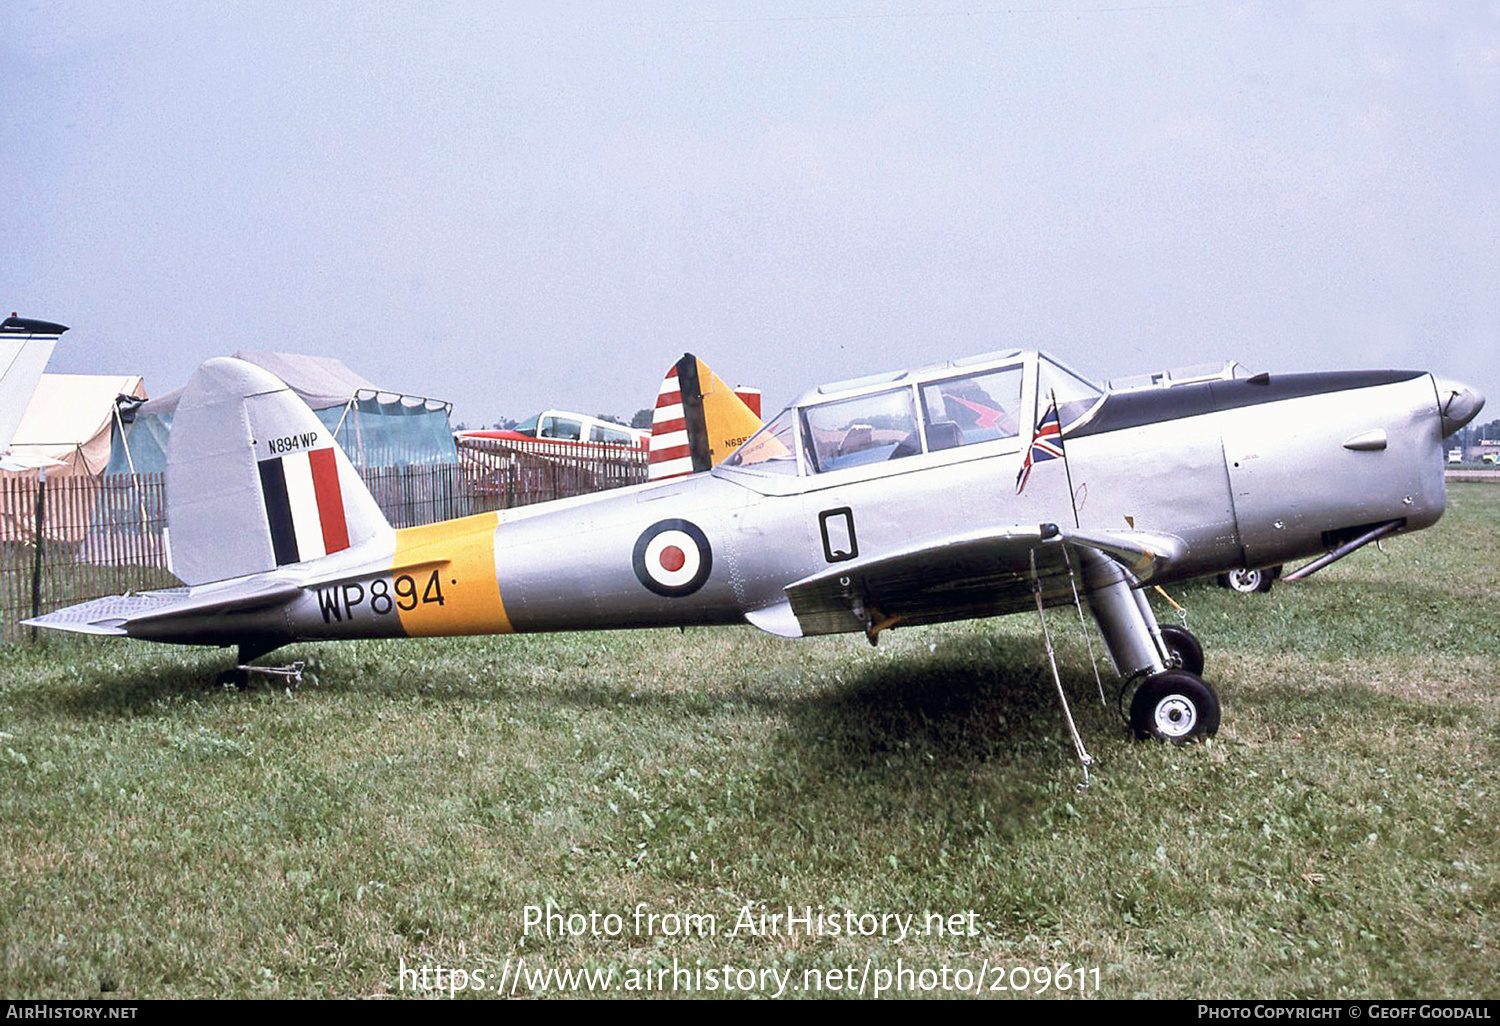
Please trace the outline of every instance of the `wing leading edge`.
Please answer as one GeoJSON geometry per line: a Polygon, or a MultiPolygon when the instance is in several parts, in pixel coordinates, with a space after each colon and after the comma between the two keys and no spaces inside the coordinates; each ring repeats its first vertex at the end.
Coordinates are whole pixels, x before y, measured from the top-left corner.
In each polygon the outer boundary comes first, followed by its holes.
{"type": "MultiPolygon", "coordinates": [[[[1072,600],[1071,570],[1081,570],[1080,560],[1069,558],[1067,549],[1092,550],[1116,562],[1139,582],[1154,576],[1182,557],[1186,544],[1175,536],[1139,531],[1068,531],[1052,523],[1033,526],[1010,526],[956,534],[918,544],[893,553],[842,563],[786,586],[786,601],[746,615],[752,624],[771,633],[790,637],[862,630],[872,637],[887,627],[1005,614],[1034,606],[1034,588],[1039,583],[1046,604],[1072,600]]],[[[1080,591],[1090,582],[1080,580],[1080,591]]]]}

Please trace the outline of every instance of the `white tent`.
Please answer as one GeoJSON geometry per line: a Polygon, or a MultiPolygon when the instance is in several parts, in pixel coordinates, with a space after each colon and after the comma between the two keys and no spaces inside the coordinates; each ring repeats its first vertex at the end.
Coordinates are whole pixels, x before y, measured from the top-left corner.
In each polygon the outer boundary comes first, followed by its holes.
{"type": "Polygon", "coordinates": [[[146,396],[142,377],[135,375],[83,375],[43,374],[23,415],[11,444],[11,451],[17,455],[47,457],[63,463],[65,468],[48,470],[49,478],[59,475],[84,475],[95,477],[103,473],[110,461],[112,428],[118,398],[122,396],[143,400],[146,396]]]}
{"type": "Polygon", "coordinates": [[[49,539],[77,544],[89,536],[103,489],[103,475],[110,461],[117,402],[121,396],[144,400],[145,390],[140,375],[80,375],[44,374],[40,379],[11,442],[10,453],[14,457],[51,459],[61,465],[0,473],[0,542],[32,543],[36,537],[37,478],[44,473],[48,488],[44,532],[49,539]]]}
{"type": "MultiPolygon", "coordinates": [[[[447,402],[380,389],[335,358],[242,349],[233,355],[275,374],[309,405],[358,468],[454,463],[456,458],[447,402]]],[[[130,411],[122,411],[121,436],[109,473],[153,473],[165,469],[172,420],[182,388],[152,399],[130,411]]]]}

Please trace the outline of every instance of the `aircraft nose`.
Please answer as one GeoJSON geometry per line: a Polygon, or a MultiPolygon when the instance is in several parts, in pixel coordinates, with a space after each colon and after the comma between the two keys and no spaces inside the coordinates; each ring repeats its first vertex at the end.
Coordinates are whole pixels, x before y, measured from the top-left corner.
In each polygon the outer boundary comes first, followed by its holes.
{"type": "Polygon", "coordinates": [[[1475,389],[1454,380],[1434,376],[1438,400],[1438,411],[1441,419],[1443,437],[1449,437],[1469,422],[1478,414],[1485,404],[1485,397],[1475,389]]]}

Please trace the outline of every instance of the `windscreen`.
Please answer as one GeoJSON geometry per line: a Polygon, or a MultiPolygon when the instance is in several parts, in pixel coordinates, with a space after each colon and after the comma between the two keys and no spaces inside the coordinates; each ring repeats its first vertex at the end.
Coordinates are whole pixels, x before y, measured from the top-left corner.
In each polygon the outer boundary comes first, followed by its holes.
{"type": "Polygon", "coordinates": [[[796,422],[795,409],[788,409],[764,426],[724,461],[723,466],[796,476],[798,473],[795,438],[796,422]]]}
{"type": "Polygon", "coordinates": [[[1102,397],[1103,393],[1099,387],[1048,357],[1042,356],[1038,360],[1039,377],[1038,412],[1045,410],[1055,398],[1058,408],[1060,425],[1063,429],[1089,412],[1102,397]]]}

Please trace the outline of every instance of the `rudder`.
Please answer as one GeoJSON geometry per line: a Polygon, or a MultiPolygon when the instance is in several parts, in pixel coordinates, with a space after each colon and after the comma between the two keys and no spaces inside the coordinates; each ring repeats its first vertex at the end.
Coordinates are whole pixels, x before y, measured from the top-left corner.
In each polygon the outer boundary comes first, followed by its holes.
{"type": "MultiPolygon", "coordinates": [[[[68,328],[62,325],[12,315],[0,323],[0,456],[7,452],[57,341],[68,328]]],[[[26,464],[18,462],[13,466],[6,465],[5,469],[25,469],[26,464]]]]}
{"type": "Polygon", "coordinates": [[[325,426],[290,388],[265,370],[234,358],[216,358],[203,363],[184,389],[174,417],[168,450],[167,511],[171,568],[189,586],[244,576],[354,548],[392,530],[358,475],[325,426]]]}

